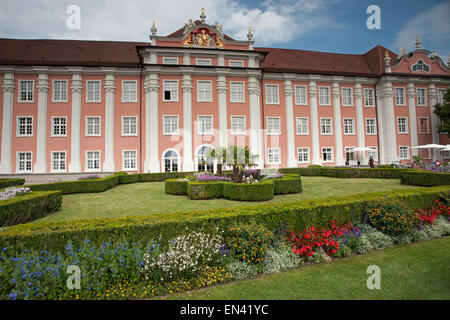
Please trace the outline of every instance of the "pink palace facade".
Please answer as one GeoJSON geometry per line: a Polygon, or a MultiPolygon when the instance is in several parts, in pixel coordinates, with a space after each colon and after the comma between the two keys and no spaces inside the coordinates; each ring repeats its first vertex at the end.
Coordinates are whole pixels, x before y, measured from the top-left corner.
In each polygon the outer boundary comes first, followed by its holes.
{"type": "MultiPolygon", "coordinates": [[[[450,68],[435,53],[420,48],[420,40],[416,40],[416,49],[408,54],[404,49],[399,55],[378,45],[364,54],[338,54],[297,50],[254,47],[253,35],[250,28],[247,41],[236,40],[224,34],[220,24],[208,25],[203,12],[199,20],[187,22],[184,27],[167,36],[159,36],[153,24],[149,43],[98,41],[0,39],[0,77],[2,89],[0,95],[0,174],[103,172],[127,171],[137,172],[192,171],[211,169],[214,164],[205,162],[204,155],[211,148],[232,144],[249,146],[252,152],[258,155],[258,167],[294,167],[314,164],[340,166],[360,160],[364,166],[372,155],[378,164],[388,164],[395,160],[408,164],[419,151],[408,147],[430,143],[449,144],[448,135],[437,133],[438,119],[431,113],[435,104],[443,100],[450,83],[450,68]],[[356,152],[350,150],[356,147],[371,147],[374,151],[356,152]]],[[[424,159],[449,161],[449,154],[423,152],[424,159]]]]}

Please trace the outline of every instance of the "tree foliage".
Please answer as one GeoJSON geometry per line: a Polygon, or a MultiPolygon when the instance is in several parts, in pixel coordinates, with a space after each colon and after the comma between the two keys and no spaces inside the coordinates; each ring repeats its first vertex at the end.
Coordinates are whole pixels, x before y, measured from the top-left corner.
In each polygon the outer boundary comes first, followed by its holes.
{"type": "Polygon", "coordinates": [[[447,89],[447,91],[444,97],[444,103],[442,104],[438,103],[435,107],[434,112],[435,116],[436,114],[440,120],[440,124],[438,126],[438,132],[443,133],[447,133],[450,138],[450,89],[447,89]]]}

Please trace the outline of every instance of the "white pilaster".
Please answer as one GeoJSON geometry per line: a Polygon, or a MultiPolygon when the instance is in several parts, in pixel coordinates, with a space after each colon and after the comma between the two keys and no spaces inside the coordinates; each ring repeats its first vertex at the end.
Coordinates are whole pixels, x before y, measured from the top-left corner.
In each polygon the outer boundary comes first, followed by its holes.
{"type": "Polygon", "coordinates": [[[310,107],[311,117],[311,125],[312,147],[312,164],[317,165],[322,165],[322,161],[320,155],[319,131],[319,125],[317,101],[317,88],[315,80],[311,80],[309,84],[310,107]]]}
{"type": "Polygon", "coordinates": [[[103,164],[103,172],[115,172],[114,151],[114,106],[115,82],[115,77],[113,73],[107,73],[106,75],[104,88],[105,92],[105,160],[103,164]]]}
{"type": "Polygon", "coordinates": [[[190,54],[188,53],[184,53],[183,59],[183,63],[184,65],[188,65],[192,64],[190,62],[190,54]]]}
{"type": "Polygon", "coordinates": [[[251,153],[257,155],[258,157],[256,161],[258,169],[263,167],[263,157],[265,156],[261,147],[261,143],[262,139],[261,134],[261,126],[260,103],[260,93],[261,93],[257,79],[255,76],[250,76],[248,79],[248,90],[249,94],[250,114],[250,149],[251,153]]]}
{"type": "Polygon", "coordinates": [[[192,151],[192,88],[193,88],[190,74],[184,74],[183,77],[182,92],[183,90],[183,155],[183,171],[188,172],[194,171],[194,165],[192,151]]]}
{"type": "Polygon", "coordinates": [[[286,113],[286,119],[287,141],[287,167],[297,167],[296,155],[295,148],[295,140],[294,125],[293,102],[293,97],[292,80],[285,80],[284,83],[285,107],[286,113]]]}
{"type": "Polygon", "coordinates": [[[332,83],[332,97],[333,101],[334,121],[335,148],[335,166],[341,166],[345,165],[345,159],[343,153],[342,125],[341,111],[340,98],[340,90],[339,83],[336,81],[332,83]]]}
{"type": "MultiPolygon", "coordinates": [[[[411,141],[411,146],[417,146],[418,144],[418,130],[417,123],[415,95],[415,89],[414,84],[415,83],[412,82],[408,83],[407,93],[409,110],[409,121],[411,141]]],[[[418,149],[411,149],[412,154],[410,155],[417,155],[419,154],[418,149]]]]}
{"type": "Polygon", "coordinates": [[[217,81],[218,101],[219,123],[219,147],[227,147],[227,93],[228,89],[227,88],[226,77],[222,75],[219,75],[217,81]]]}
{"type": "Polygon", "coordinates": [[[71,89],[72,91],[72,104],[71,127],[71,161],[69,165],[69,172],[81,172],[80,151],[80,138],[81,108],[82,77],[81,73],[77,72],[72,75],[71,89]]]}
{"type": "Polygon", "coordinates": [[[158,126],[159,121],[158,106],[158,94],[159,88],[158,75],[155,73],[149,73],[146,77],[146,82],[144,86],[146,101],[146,159],[144,163],[144,172],[159,172],[161,171],[158,153],[159,148],[158,145],[158,137],[159,133],[158,126]]]}
{"type": "MultiPolygon", "coordinates": [[[[437,103],[437,91],[434,83],[429,84],[429,98],[431,117],[431,124],[432,140],[433,144],[439,144],[439,134],[438,129],[439,123],[439,119],[435,113],[434,114],[435,106],[437,103]]],[[[433,150],[433,161],[437,160],[442,161],[442,155],[440,151],[438,150],[433,150]]]]}
{"type": "MultiPolygon", "coordinates": [[[[362,88],[361,83],[355,83],[355,94],[356,116],[356,121],[357,139],[359,148],[365,148],[365,129],[363,112],[362,93],[362,88]]],[[[367,164],[366,158],[364,153],[366,152],[360,151],[359,159],[361,164],[363,165],[367,164]]]]}
{"type": "Polygon", "coordinates": [[[2,136],[1,153],[0,174],[12,174],[11,144],[12,135],[13,113],[13,109],[14,81],[14,72],[6,72],[4,76],[2,87],[3,89],[3,105],[2,128],[2,136]]]}
{"type": "Polygon", "coordinates": [[[47,152],[46,147],[47,137],[46,133],[47,129],[47,104],[49,84],[48,79],[48,73],[39,73],[38,80],[36,88],[38,93],[38,101],[37,124],[37,133],[36,158],[36,162],[34,166],[34,173],[47,173],[47,152]]]}

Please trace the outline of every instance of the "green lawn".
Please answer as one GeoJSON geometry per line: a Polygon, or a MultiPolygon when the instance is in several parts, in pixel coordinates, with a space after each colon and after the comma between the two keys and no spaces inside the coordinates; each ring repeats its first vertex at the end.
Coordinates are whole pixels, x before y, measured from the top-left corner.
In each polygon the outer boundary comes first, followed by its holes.
{"type": "Polygon", "coordinates": [[[450,236],[438,239],[404,246],[400,246],[372,252],[364,255],[353,256],[340,260],[335,260],[329,263],[302,267],[291,271],[213,287],[165,297],[171,299],[217,299],[221,300],[250,299],[260,300],[297,299],[432,299],[450,299],[450,236]],[[380,267],[381,275],[381,289],[369,290],[366,286],[367,279],[370,275],[366,273],[367,267],[371,265],[376,265],[380,267]]]}
{"type": "MultiPolygon", "coordinates": [[[[223,199],[205,200],[190,200],[185,196],[166,195],[164,191],[164,182],[153,182],[151,183],[138,183],[118,186],[103,193],[67,195],[63,197],[62,210],[36,221],[43,222],[50,222],[64,220],[94,218],[117,217],[129,215],[145,215],[153,213],[200,210],[205,209],[242,206],[255,205],[259,203],[232,201],[223,199]]],[[[274,202],[301,200],[350,195],[354,194],[415,188],[411,186],[401,185],[399,180],[387,179],[343,179],[323,177],[302,177],[303,193],[290,195],[277,196],[268,202],[274,202]]]]}

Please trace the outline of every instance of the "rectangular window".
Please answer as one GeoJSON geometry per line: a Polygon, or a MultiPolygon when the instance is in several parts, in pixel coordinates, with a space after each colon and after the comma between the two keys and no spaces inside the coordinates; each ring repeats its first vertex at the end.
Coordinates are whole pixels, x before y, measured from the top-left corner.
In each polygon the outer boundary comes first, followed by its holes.
{"type": "Polygon", "coordinates": [[[268,151],[268,164],[279,164],[281,163],[280,156],[280,149],[278,148],[269,148],[268,151]]]}
{"type": "Polygon", "coordinates": [[[133,171],[137,170],[137,151],[130,151],[124,150],[123,153],[123,170],[126,171],[133,171]]]}
{"type": "Polygon", "coordinates": [[[198,133],[201,134],[209,134],[207,135],[213,134],[213,117],[209,115],[207,116],[198,116],[198,133]]]}
{"type": "Polygon", "coordinates": [[[279,88],[277,84],[267,84],[265,85],[266,93],[266,104],[279,104],[279,88]]]}
{"type": "Polygon", "coordinates": [[[395,88],[395,91],[396,105],[400,105],[401,106],[405,105],[405,89],[403,88],[395,88]]]}
{"type": "Polygon", "coordinates": [[[31,172],[32,170],[32,153],[30,152],[18,152],[17,155],[17,166],[16,171],[19,172],[31,172]]]}
{"type": "Polygon", "coordinates": [[[206,81],[198,80],[197,83],[197,102],[212,102],[212,82],[210,81],[206,81]]]}
{"type": "Polygon", "coordinates": [[[366,119],[366,135],[376,135],[377,132],[376,127],[376,119],[366,119]]]}
{"type": "Polygon", "coordinates": [[[365,107],[374,107],[374,101],[373,90],[371,89],[364,89],[364,101],[365,107]]]}
{"type": "Polygon", "coordinates": [[[438,89],[438,103],[442,105],[443,104],[444,104],[445,97],[446,91],[445,89],[438,89]]]}
{"type": "Polygon", "coordinates": [[[298,105],[307,105],[307,90],[306,86],[295,86],[295,104],[298,105]]]}
{"type": "Polygon", "coordinates": [[[346,155],[345,159],[348,161],[352,161],[356,160],[356,154],[354,150],[354,147],[345,147],[345,155],[346,155]]]}
{"type": "Polygon", "coordinates": [[[427,105],[426,96],[426,89],[424,88],[417,88],[417,105],[420,106],[425,106],[427,105]]]}
{"type": "Polygon", "coordinates": [[[368,150],[367,153],[367,157],[369,160],[372,156],[374,161],[378,161],[378,147],[374,146],[376,147],[368,147],[375,150],[372,151],[368,150]]]}
{"type": "Polygon", "coordinates": [[[240,60],[229,60],[229,66],[232,67],[244,67],[244,61],[240,60]]]}
{"type": "Polygon", "coordinates": [[[137,81],[129,80],[131,81],[123,81],[122,84],[122,102],[137,102],[137,81]]]}
{"type": "Polygon", "coordinates": [[[53,83],[53,102],[66,102],[68,101],[67,94],[68,81],[66,80],[54,80],[53,83]]]}
{"type": "Polygon", "coordinates": [[[330,88],[328,87],[319,87],[319,104],[322,105],[330,105],[330,88]]]}
{"type": "Polygon", "coordinates": [[[65,117],[52,117],[52,137],[63,137],[67,136],[67,118],[65,117]]]}
{"type": "Polygon", "coordinates": [[[66,171],[66,152],[52,152],[52,167],[51,171],[56,172],[62,172],[66,171]]]}
{"type": "Polygon", "coordinates": [[[408,118],[397,118],[398,126],[398,133],[401,134],[408,134],[408,118]]]}
{"type": "Polygon", "coordinates": [[[99,117],[86,117],[86,136],[100,136],[100,128],[101,118],[99,117]]]}
{"type": "Polygon", "coordinates": [[[176,80],[164,80],[163,82],[164,92],[163,101],[178,101],[178,81],[176,80]]]}
{"type": "Polygon", "coordinates": [[[89,80],[88,79],[87,84],[86,102],[100,102],[101,100],[101,81],[97,80],[89,80]]]}
{"type": "Polygon", "coordinates": [[[33,134],[33,118],[31,117],[17,117],[17,136],[20,137],[31,137],[33,134]]]}
{"type": "Polygon", "coordinates": [[[179,61],[177,57],[163,57],[163,64],[176,65],[180,64],[179,63],[179,61]]]}
{"type": "Polygon", "coordinates": [[[246,133],[246,129],[245,116],[231,116],[231,134],[244,134],[246,133]]]}
{"type": "Polygon", "coordinates": [[[298,162],[301,163],[309,163],[309,148],[303,148],[301,147],[297,149],[298,153],[298,162]]]}
{"type": "Polygon", "coordinates": [[[281,131],[280,118],[276,117],[267,117],[267,134],[270,135],[281,135],[281,131]]]}
{"type": "Polygon", "coordinates": [[[32,80],[19,80],[19,102],[33,102],[33,91],[34,81],[32,80]]]}
{"type": "Polygon", "coordinates": [[[419,134],[429,134],[429,128],[428,123],[429,121],[427,117],[420,117],[419,120],[419,134]]]}
{"type": "Polygon", "coordinates": [[[345,106],[353,106],[353,101],[352,88],[342,88],[342,105],[345,106]]]}
{"type": "Polygon", "coordinates": [[[322,158],[323,162],[333,162],[333,148],[331,147],[323,147],[322,150],[322,158]]]}
{"type": "Polygon", "coordinates": [[[123,116],[122,119],[122,135],[125,136],[137,136],[137,117],[135,116],[123,116]]]}
{"type": "Polygon", "coordinates": [[[409,147],[407,146],[399,146],[399,151],[400,159],[407,159],[411,158],[409,156],[409,147]]]}
{"type": "Polygon", "coordinates": [[[167,115],[163,116],[163,134],[166,135],[178,135],[179,131],[179,117],[176,115],[167,115]]]}
{"type": "Polygon", "coordinates": [[[86,167],[87,171],[99,171],[100,169],[100,151],[86,151],[86,167]]]}
{"type": "Polygon", "coordinates": [[[324,135],[332,135],[332,119],[330,118],[322,118],[320,119],[321,125],[321,134],[324,135]]]}
{"type": "Polygon", "coordinates": [[[202,66],[211,66],[211,59],[209,59],[197,58],[196,60],[196,64],[202,66]]]}
{"type": "Polygon", "coordinates": [[[230,82],[230,102],[245,102],[245,97],[244,82],[230,82]]]}
{"type": "Polygon", "coordinates": [[[296,118],[296,125],[297,131],[296,129],[297,135],[307,135],[309,134],[308,125],[308,118],[296,118]]]}
{"type": "Polygon", "coordinates": [[[353,135],[355,133],[354,128],[354,119],[343,119],[344,127],[344,134],[347,135],[353,135]]]}

